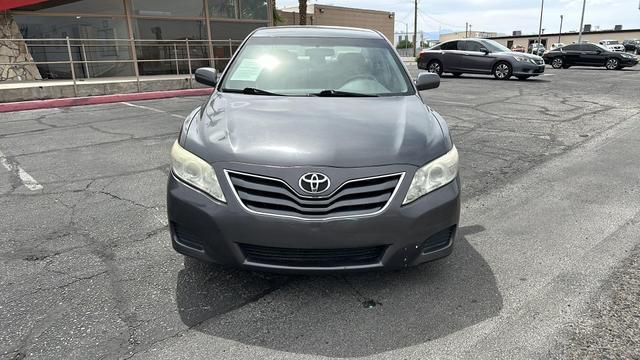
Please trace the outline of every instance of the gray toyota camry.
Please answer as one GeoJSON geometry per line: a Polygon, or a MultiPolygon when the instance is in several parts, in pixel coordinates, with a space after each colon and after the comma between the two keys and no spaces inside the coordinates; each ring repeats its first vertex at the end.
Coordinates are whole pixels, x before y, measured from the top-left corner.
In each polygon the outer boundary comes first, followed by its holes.
{"type": "Polygon", "coordinates": [[[210,98],[188,116],[171,151],[172,170],[168,182],[168,213],[173,247],[182,254],[205,261],[257,270],[288,272],[348,271],[411,266],[450,255],[459,220],[460,202],[460,183],[458,175],[458,154],[443,118],[423,103],[418,91],[439,87],[437,74],[423,73],[414,82],[390,43],[378,32],[360,29],[327,27],[274,27],[256,30],[246,39],[221,75],[209,67],[196,70],[196,81],[216,88],[210,98]]]}

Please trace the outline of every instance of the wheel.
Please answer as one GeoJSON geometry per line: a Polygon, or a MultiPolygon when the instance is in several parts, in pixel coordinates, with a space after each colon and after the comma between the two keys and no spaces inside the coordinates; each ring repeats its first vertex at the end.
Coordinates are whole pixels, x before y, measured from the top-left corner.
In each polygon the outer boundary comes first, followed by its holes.
{"type": "Polygon", "coordinates": [[[441,76],[443,72],[443,67],[441,62],[437,60],[433,60],[427,64],[427,71],[431,73],[435,73],[441,76]]]}
{"type": "Polygon", "coordinates": [[[605,65],[606,69],[610,70],[614,70],[619,68],[619,60],[615,58],[609,58],[608,60],[607,58],[605,65]]]}
{"type": "Polygon", "coordinates": [[[557,57],[552,60],[551,64],[554,69],[557,69],[564,68],[564,62],[563,58],[559,57],[557,57]]]}
{"type": "Polygon", "coordinates": [[[500,80],[508,80],[512,75],[512,67],[509,63],[505,62],[500,62],[495,65],[493,72],[494,77],[500,80]]]}
{"type": "Polygon", "coordinates": [[[521,75],[523,76],[518,76],[516,77],[520,80],[526,80],[531,77],[528,75],[521,75]]]}
{"type": "Polygon", "coordinates": [[[453,73],[451,74],[455,77],[459,77],[463,74],[461,73],[453,73]]]}

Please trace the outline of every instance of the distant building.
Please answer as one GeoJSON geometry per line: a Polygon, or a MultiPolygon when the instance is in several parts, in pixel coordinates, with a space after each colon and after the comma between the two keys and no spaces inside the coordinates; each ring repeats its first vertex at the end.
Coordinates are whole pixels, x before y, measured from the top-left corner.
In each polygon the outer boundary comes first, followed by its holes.
{"type": "Polygon", "coordinates": [[[440,42],[445,42],[445,41],[462,39],[467,38],[489,38],[499,36],[500,34],[496,32],[478,31],[461,31],[457,32],[442,34],[440,36],[440,42]]]}
{"type": "MultiPolygon", "coordinates": [[[[344,26],[370,29],[379,31],[392,42],[394,41],[394,12],[334,6],[330,5],[313,4],[307,6],[307,25],[344,26]]],[[[299,24],[299,10],[297,6],[280,9],[278,13],[281,20],[277,25],[295,25],[299,24]]]]}
{"type": "MultiPolygon", "coordinates": [[[[640,29],[630,29],[628,30],[610,30],[588,31],[583,32],[582,37],[582,42],[597,43],[602,40],[617,40],[621,42],[626,39],[640,39],[640,29]]],[[[570,32],[556,33],[546,33],[541,35],[541,43],[547,48],[554,43],[562,43],[566,44],[577,43],[579,38],[579,33],[575,31],[570,32]]],[[[529,35],[501,36],[489,37],[495,40],[510,48],[517,46],[522,46],[526,48],[531,44],[538,41],[538,34],[527,34],[529,35]]],[[[590,30],[588,28],[584,30],[590,30]]]]}

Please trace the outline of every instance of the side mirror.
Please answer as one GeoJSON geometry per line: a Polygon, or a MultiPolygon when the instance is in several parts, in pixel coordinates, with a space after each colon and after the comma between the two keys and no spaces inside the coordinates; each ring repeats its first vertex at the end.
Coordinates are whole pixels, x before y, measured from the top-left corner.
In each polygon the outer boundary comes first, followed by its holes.
{"type": "Polygon", "coordinates": [[[487,48],[483,47],[479,50],[481,51],[485,53],[485,54],[489,54],[490,52],[487,48]]]}
{"type": "Polygon", "coordinates": [[[423,72],[418,75],[416,82],[416,86],[419,92],[420,91],[438,88],[440,84],[440,78],[436,73],[423,72]]]}
{"type": "Polygon", "coordinates": [[[217,71],[213,68],[205,67],[201,67],[203,68],[198,68],[195,72],[195,79],[197,82],[208,86],[215,87],[217,83],[217,71]]]}

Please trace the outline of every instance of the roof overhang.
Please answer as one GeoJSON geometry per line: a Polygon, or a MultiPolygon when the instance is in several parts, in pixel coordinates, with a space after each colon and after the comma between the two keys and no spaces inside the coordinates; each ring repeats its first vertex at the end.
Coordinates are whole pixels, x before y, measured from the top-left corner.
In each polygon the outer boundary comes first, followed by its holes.
{"type": "Polygon", "coordinates": [[[1,1],[0,2],[0,11],[8,10],[20,7],[36,4],[41,3],[46,1],[48,0],[3,0],[1,1]]]}

